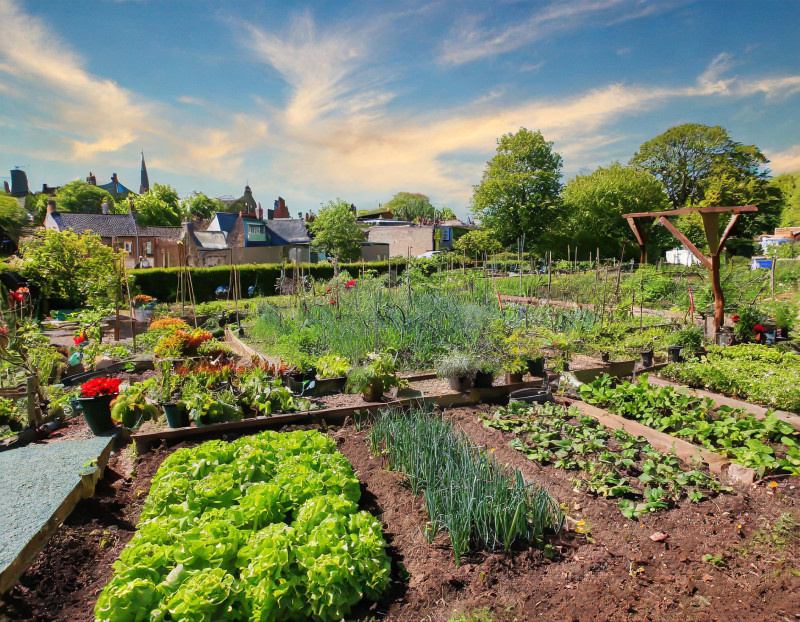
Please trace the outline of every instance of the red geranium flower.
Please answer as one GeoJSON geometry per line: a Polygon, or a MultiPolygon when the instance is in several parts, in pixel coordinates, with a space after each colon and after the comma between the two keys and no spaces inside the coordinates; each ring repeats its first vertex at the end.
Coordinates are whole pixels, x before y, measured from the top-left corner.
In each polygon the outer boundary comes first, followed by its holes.
{"type": "Polygon", "coordinates": [[[346,289],[350,289],[352,287],[356,284],[356,280],[354,279],[352,280],[351,280],[345,284],[346,289]]]}
{"type": "Polygon", "coordinates": [[[761,333],[766,331],[766,328],[763,326],[759,324],[757,324],[753,326],[753,330],[758,333],[761,333]]]}
{"type": "Polygon", "coordinates": [[[734,323],[738,322],[740,320],[740,316],[738,315],[734,315],[731,317],[731,321],[734,323]]]}
{"type": "Polygon", "coordinates": [[[79,336],[73,337],[73,340],[76,346],[79,345],[85,341],[86,341],[87,337],[86,333],[84,332],[79,336]]]}
{"type": "Polygon", "coordinates": [[[7,334],[8,332],[7,328],[3,327],[0,327],[0,333],[7,334]]]}
{"type": "Polygon", "coordinates": [[[117,378],[96,378],[86,382],[81,385],[81,397],[95,397],[105,395],[114,395],[118,394],[121,381],[117,378]]]}
{"type": "Polygon", "coordinates": [[[330,292],[332,289],[333,288],[329,286],[328,288],[327,286],[326,292],[330,292]]]}
{"type": "Polygon", "coordinates": [[[335,300],[331,300],[330,299],[329,304],[333,305],[337,303],[336,302],[335,300]]]}

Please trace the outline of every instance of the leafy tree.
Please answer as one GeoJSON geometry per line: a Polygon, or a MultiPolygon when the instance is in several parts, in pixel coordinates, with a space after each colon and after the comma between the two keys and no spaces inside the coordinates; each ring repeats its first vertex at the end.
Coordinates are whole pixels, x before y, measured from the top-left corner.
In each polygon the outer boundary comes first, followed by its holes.
{"type": "Polygon", "coordinates": [[[712,178],[727,174],[736,179],[743,179],[765,175],[758,170],[768,161],[756,146],[743,144],[733,141],[724,127],[695,124],[683,124],[672,128],[641,145],[630,161],[631,166],[650,172],[663,183],[673,206],[679,207],[704,200],[708,181],[712,178]]]}
{"type": "Polygon", "coordinates": [[[121,252],[115,252],[109,247],[102,244],[100,236],[87,233],[79,236],[71,231],[58,232],[51,230],[39,230],[31,237],[24,239],[20,245],[20,273],[40,286],[43,294],[57,304],[69,307],[80,307],[88,304],[106,304],[112,300],[118,279],[115,262],[125,255],[121,252]]]}
{"type": "Polygon", "coordinates": [[[469,231],[453,243],[454,250],[460,253],[465,253],[471,257],[478,257],[483,254],[490,255],[501,252],[504,248],[499,241],[495,232],[486,228],[482,228],[469,231]]]}
{"type": "MultiPolygon", "coordinates": [[[[699,205],[704,206],[722,206],[755,205],[759,208],[757,213],[744,213],[737,222],[732,234],[738,237],[751,239],[763,233],[771,233],[780,222],[784,201],[781,189],[760,176],[737,179],[731,174],[726,173],[713,177],[708,181],[704,199],[699,205]]],[[[728,220],[723,214],[720,220],[720,228],[724,227],[728,220]]]]}
{"type": "Polygon", "coordinates": [[[172,186],[155,183],[152,189],[144,194],[138,196],[133,199],[134,207],[138,213],[137,220],[142,226],[180,226],[183,220],[184,212],[180,204],[178,194],[172,186]]]}
{"type": "Polygon", "coordinates": [[[785,227],[789,227],[800,226],[800,172],[792,174],[786,174],[775,177],[770,183],[781,191],[783,198],[783,204],[781,214],[780,226],[785,227]]]}
{"type": "Polygon", "coordinates": [[[320,213],[310,225],[310,229],[315,236],[314,244],[318,247],[333,255],[334,272],[338,275],[340,259],[350,259],[356,257],[361,247],[361,243],[365,238],[365,233],[357,224],[356,216],[353,212],[349,203],[338,198],[329,202],[321,208],[320,213]]]}
{"type": "Polygon", "coordinates": [[[382,206],[385,209],[390,210],[397,219],[403,220],[414,221],[421,218],[432,220],[437,217],[444,220],[455,218],[455,214],[449,208],[445,207],[438,209],[432,205],[428,196],[420,193],[398,192],[391,200],[382,206]]]}
{"type": "Polygon", "coordinates": [[[197,215],[205,219],[213,217],[214,213],[224,211],[224,206],[219,200],[211,198],[200,192],[196,192],[182,202],[181,207],[183,213],[189,215],[197,215]]]}
{"type": "Polygon", "coordinates": [[[587,175],[578,175],[570,180],[564,189],[563,198],[568,217],[569,226],[566,231],[575,245],[588,250],[600,249],[601,256],[618,258],[623,242],[628,241],[631,249],[635,248],[635,240],[627,222],[621,215],[628,213],[666,210],[669,203],[663,185],[648,172],[624,166],[617,162],[606,168],[601,167],[587,175]]]}
{"type": "MultiPolygon", "coordinates": [[[[102,213],[102,205],[104,201],[108,203],[110,212],[115,212],[117,207],[112,195],[105,190],[81,180],[77,180],[68,183],[58,189],[55,194],[56,208],[63,212],[77,212],[102,213]]],[[[41,194],[37,202],[38,214],[43,222],[46,212],[47,195],[41,194]]],[[[122,211],[126,211],[123,205],[122,211]]]]}
{"type": "Polygon", "coordinates": [[[530,240],[539,240],[555,223],[561,215],[561,208],[559,199],[562,159],[560,155],[552,150],[553,143],[546,141],[540,132],[532,132],[523,127],[518,132],[507,134],[498,139],[497,153],[487,164],[480,183],[474,189],[472,203],[474,212],[484,224],[496,232],[501,243],[505,245],[514,242],[525,233],[530,240]]]}
{"type": "Polygon", "coordinates": [[[0,194],[0,232],[17,244],[23,231],[29,224],[28,214],[15,198],[8,196],[4,194],[0,194]]]}

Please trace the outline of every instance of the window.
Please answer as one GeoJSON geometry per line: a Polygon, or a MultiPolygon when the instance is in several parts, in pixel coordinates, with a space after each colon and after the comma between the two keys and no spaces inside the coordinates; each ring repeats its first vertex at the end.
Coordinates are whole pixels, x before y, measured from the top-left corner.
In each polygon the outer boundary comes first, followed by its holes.
{"type": "Polygon", "coordinates": [[[146,242],[145,245],[145,254],[147,255],[151,255],[153,254],[152,249],[152,242],[146,242]]]}
{"type": "Polygon", "coordinates": [[[254,224],[247,224],[247,242],[267,242],[266,230],[264,225],[254,224]]]}
{"type": "Polygon", "coordinates": [[[132,249],[132,242],[128,241],[124,242],[124,251],[129,254],[131,253],[132,249]]]}

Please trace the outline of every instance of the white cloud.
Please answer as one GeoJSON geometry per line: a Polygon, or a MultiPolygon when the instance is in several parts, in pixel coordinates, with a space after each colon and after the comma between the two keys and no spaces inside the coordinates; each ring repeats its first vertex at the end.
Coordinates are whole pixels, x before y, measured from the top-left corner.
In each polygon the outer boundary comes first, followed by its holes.
{"type": "Polygon", "coordinates": [[[788,149],[774,152],[766,149],[765,153],[770,160],[769,166],[774,174],[789,173],[795,173],[800,172],[800,145],[794,145],[788,149]]]}
{"type": "Polygon", "coordinates": [[[49,158],[91,163],[102,157],[106,159],[119,150],[134,143],[151,153],[166,152],[157,163],[167,171],[235,175],[235,170],[229,169],[231,157],[253,147],[266,132],[264,121],[247,122],[240,117],[234,117],[232,122],[225,121],[214,127],[195,127],[185,122],[179,111],[168,104],[143,97],[109,80],[91,74],[84,67],[85,63],[40,20],[25,13],[14,0],[0,0],[0,22],[5,26],[0,42],[0,74],[18,88],[10,95],[20,97],[28,108],[28,126],[51,133],[49,158]]]}

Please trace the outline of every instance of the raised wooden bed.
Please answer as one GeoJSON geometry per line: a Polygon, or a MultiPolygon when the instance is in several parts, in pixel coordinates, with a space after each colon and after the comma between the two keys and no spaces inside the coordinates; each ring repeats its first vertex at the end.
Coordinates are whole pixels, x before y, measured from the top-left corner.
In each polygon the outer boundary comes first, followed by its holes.
{"type": "Polygon", "coordinates": [[[755,480],[755,470],[732,462],[730,458],[649,427],[637,422],[612,413],[582,401],[556,396],[555,401],[566,406],[575,406],[583,414],[593,418],[610,429],[621,429],[633,435],[645,438],[653,448],[663,453],[675,452],[678,458],[691,467],[695,467],[699,463],[706,464],[710,472],[736,484],[752,484],[755,480]]]}
{"type": "Polygon", "coordinates": [[[361,411],[374,412],[381,408],[393,406],[407,407],[416,404],[435,404],[442,407],[463,406],[506,399],[511,391],[541,385],[541,380],[536,380],[484,388],[473,388],[467,393],[450,393],[437,395],[404,397],[384,402],[366,402],[358,405],[250,418],[239,421],[222,423],[205,426],[162,430],[150,433],[132,435],[139,454],[149,451],[153,446],[162,442],[175,443],[185,440],[219,436],[230,433],[242,433],[277,428],[291,424],[317,424],[322,423],[337,424],[361,411]]]}

